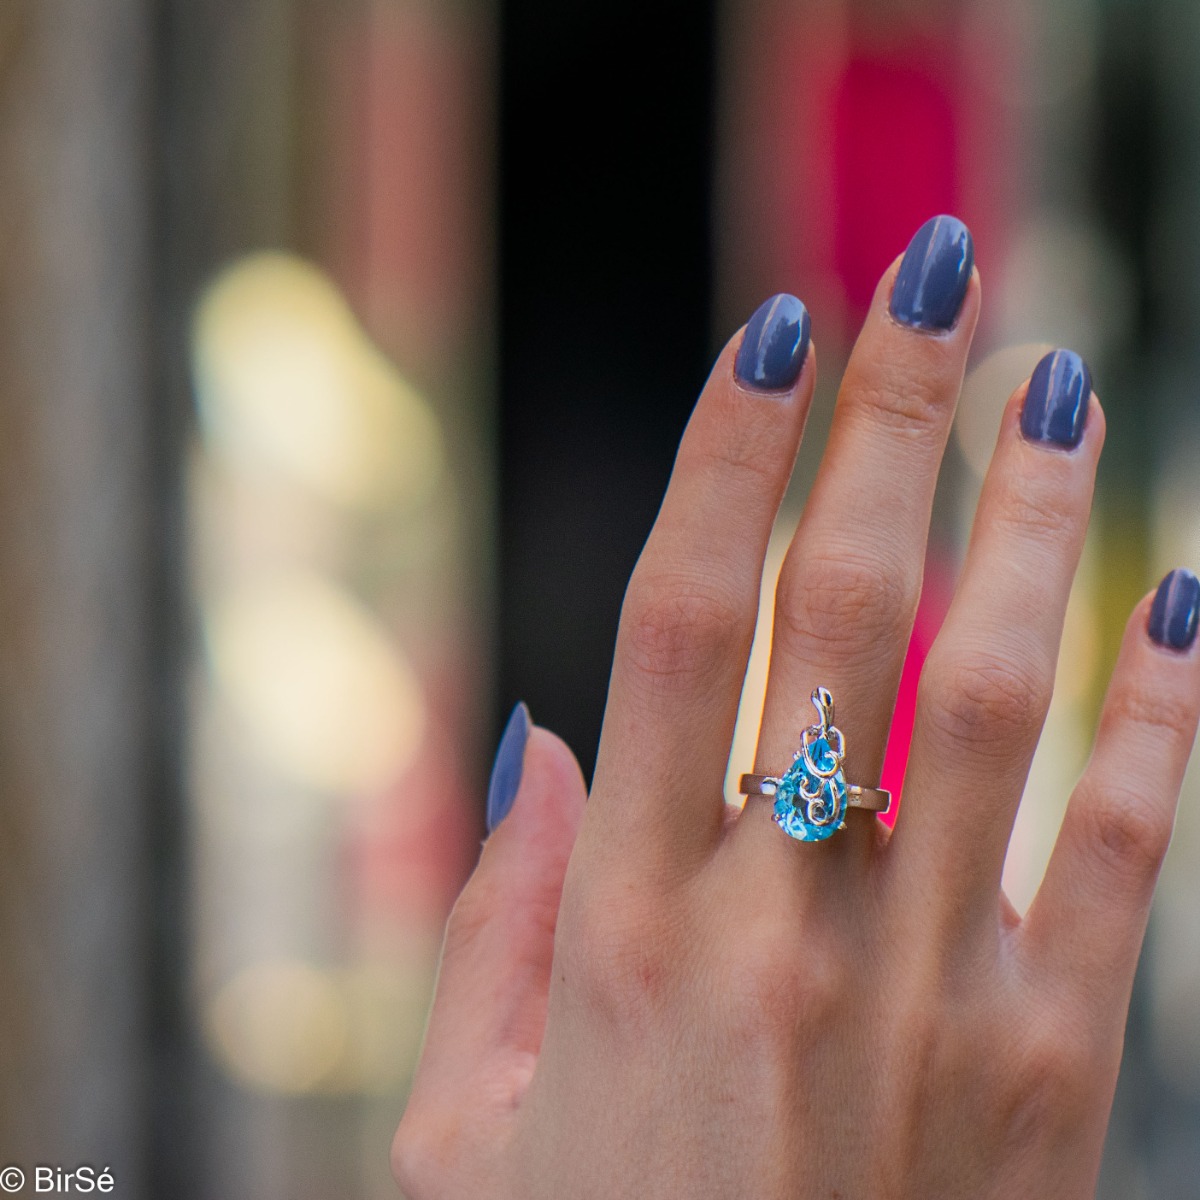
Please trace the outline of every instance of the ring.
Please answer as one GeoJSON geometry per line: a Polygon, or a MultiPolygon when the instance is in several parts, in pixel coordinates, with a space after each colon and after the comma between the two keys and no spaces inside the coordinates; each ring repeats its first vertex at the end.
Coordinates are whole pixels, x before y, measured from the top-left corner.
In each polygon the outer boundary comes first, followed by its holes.
{"type": "Polygon", "coordinates": [[[890,791],[847,784],[842,768],[845,756],[845,738],[833,723],[834,707],[831,693],[822,686],[813,691],[811,698],[820,720],[804,730],[800,749],[794,754],[792,766],[780,777],[752,774],[741,775],[739,793],[774,797],[773,820],[790,836],[799,841],[824,841],[844,826],[847,808],[854,807],[877,813],[887,812],[891,802],[890,791]]]}

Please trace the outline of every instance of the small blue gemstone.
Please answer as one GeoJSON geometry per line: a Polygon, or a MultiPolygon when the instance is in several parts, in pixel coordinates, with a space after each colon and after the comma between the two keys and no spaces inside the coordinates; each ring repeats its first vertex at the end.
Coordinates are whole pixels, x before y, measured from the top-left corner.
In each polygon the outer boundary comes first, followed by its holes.
{"type": "MultiPolygon", "coordinates": [[[[846,786],[844,774],[840,769],[829,779],[822,780],[811,773],[802,754],[781,778],[774,805],[773,820],[792,837],[802,841],[818,841],[827,839],[843,825],[846,806],[846,786]],[[834,808],[833,818],[828,823],[816,824],[808,820],[808,803],[800,792],[802,782],[810,793],[820,790],[823,801],[834,808]]],[[[815,764],[823,771],[834,767],[836,758],[826,738],[818,737],[810,744],[809,754],[815,764]]]]}

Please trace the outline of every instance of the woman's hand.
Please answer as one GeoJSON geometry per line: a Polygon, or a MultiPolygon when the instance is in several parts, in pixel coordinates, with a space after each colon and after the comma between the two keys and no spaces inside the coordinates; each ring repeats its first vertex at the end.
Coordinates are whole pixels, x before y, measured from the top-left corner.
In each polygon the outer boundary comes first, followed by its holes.
{"type": "MultiPolygon", "coordinates": [[[[795,459],[817,372],[803,307],[786,296],[766,303],[720,356],[683,438],[669,489],[626,596],[592,796],[564,744],[516,714],[501,751],[520,787],[452,913],[422,1061],[392,1150],[395,1175],[412,1200],[668,1198],[1090,1197],[1119,1066],[1131,982],[1200,707],[1196,577],[1177,571],[1131,617],[1089,765],[1073,795],[1041,889],[1023,919],[1001,893],[1001,870],[1015,814],[1048,705],[1069,590],[1082,547],[1105,422],[1080,359],[1065,351],[1048,357],[1008,404],[953,605],[923,670],[902,811],[893,834],[868,813],[850,811],[843,831],[818,844],[793,841],[773,822],[771,801],[752,797],[740,816],[724,806],[721,788],[755,620],[767,540],[795,459]]],[[[755,771],[777,775],[791,763],[817,684],[831,690],[847,745],[846,780],[876,784],[920,586],[934,487],[981,302],[968,233],[945,216],[926,225],[883,278],[843,379],[827,450],[779,580],[769,685],[755,771]]]]}

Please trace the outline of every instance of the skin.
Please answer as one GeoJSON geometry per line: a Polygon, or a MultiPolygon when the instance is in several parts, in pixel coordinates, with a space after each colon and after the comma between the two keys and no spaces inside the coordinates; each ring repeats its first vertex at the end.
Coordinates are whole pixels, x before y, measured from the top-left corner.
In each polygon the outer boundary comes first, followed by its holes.
{"type": "MultiPolygon", "coordinates": [[[[1083,441],[1073,452],[1025,441],[1018,428],[1024,385],[1007,406],[954,602],[922,675],[902,813],[894,833],[861,811],[828,843],[796,844],[771,823],[769,800],[751,798],[741,815],[724,805],[721,787],[754,626],[767,539],[791,471],[814,387],[814,351],[790,392],[753,391],[732,374],[740,333],[721,354],[685,432],[664,504],[626,593],[594,786],[589,798],[571,751],[546,729],[531,730],[520,789],[452,912],[422,1058],[392,1149],[394,1175],[410,1199],[798,1198],[1092,1197],[1115,1085],[1134,971],[1200,708],[1200,642],[1184,653],[1159,647],[1146,634],[1150,595],[1131,615],[1087,770],[1074,792],[1040,891],[1022,919],[999,884],[1012,824],[1050,699],[1067,598],[1084,539],[1105,420],[1093,394],[1083,441]]],[[[769,685],[755,771],[774,774],[789,762],[816,683],[830,688],[847,741],[846,779],[876,781],[919,592],[933,493],[981,303],[976,275],[953,330],[931,334],[897,324],[887,310],[898,261],[884,275],[843,380],[824,458],[780,579],[769,685]]]]}

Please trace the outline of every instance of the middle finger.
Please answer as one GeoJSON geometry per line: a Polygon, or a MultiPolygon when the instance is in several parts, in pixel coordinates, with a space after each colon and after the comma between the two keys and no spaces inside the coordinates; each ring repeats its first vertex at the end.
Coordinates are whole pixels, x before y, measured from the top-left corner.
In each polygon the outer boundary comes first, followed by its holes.
{"type": "MultiPolygon", "coordinates": [[[[837,704],[836,722],[846,735],[846,781],[868,787],[877,784],[904,656],[919,596],[934,490],[979,310],[979,288],[970,233],[958,219],[940,215],[916,232],[901,262],[884,275],[845,372],[826,450],[779,579],[769,680],[755,770],[778,775],[792,759],[802,727],[810,723],[809,694],[817,685],[829,688],[837,704]]],[[[852,813],[821,860],[868,854],[877,823],[863,813],[852,813]]],[[[777,856],[794,850],[771,825],[769,802],[748,807],[742,835],[758,854],[769,839],[777,856]]]]}

